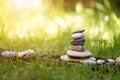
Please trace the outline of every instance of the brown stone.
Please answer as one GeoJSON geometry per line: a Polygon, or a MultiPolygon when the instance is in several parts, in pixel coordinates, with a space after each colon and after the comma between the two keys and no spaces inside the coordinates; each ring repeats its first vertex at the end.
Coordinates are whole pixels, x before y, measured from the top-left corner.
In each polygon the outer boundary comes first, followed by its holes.
{"type": "Polygon", "coordinates": [[[72,40],[76,40],[84,38],[84,36],[79,38],[75,38],[72,40]]]}
{"type": "Polygon", "coordinates": [[[81,52],[70,50],[68,50],[67,53],[68,56],[75,57],[84,58],[92,56],[92,53],[86,50],[87,51],[81,52]]]}
{"type": "Polygon", "coordinates": [[[61,60],[66,61],[77,62],[82,63],[95,64],[96,64],[96,58],[92,57],[87,58],[83,59],[72,58],[67,55],[62,55],[60,58],[61,60]]]}
{"type": "Polygon", "coordinates": [[[70,43],[74,46],[84,46],[84,42],[76,43],[72,43],[72,42],[70,43]]]}
{"type": "Polygon", "coordinates": [[[75,39],[70,42],[85,42],[85,38],[78,38],[80,39],[75,39]]]}
{"type": "Polygon", "coordinates": [[[120,57],[116,58],[115,60],[118,64],[119,66],[120,64],[120,57]]]}
{"type": "Polygon", "coordinates": [[[77,30],[71,33],[73,34],[77,33],[81,33],[85,31],[84,29],[80,29],[82,30],[77,30]]]}
{"type": "Polygon", "coordinates": [[[71,58],[76,59],[85,59],[90,57],[91,56],[83,57],[77,57],[75,56],[76,57],[72,56],[67,55],[71,58]]]}
{"type": "Polygon", "coordinates": [[[0,48],[0,53],[4,51],[8,51],[6,49],[0,48]]]}
{"type": "Polygon", "coordinates": [[[83,38],[79,38],[81,39],[75,39],[71,41],[71,44],[75,46],[79,45],[82,46],[85,44],[85,39],[83,38]]]}
{"type": "Polygon", "coordinates": [[[68,49],[75,51],[84,52],[85,50],[83,46],[72,46],[68,49]]]}

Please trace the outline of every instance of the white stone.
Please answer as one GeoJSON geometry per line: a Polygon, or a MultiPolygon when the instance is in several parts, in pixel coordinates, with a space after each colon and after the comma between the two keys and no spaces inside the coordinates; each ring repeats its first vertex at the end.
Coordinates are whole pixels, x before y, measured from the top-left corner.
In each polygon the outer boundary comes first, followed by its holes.
{"type": "Polygon", "coordinates": [[[109,59],[107,60],[111,63],[115,63],[115,60],[111,59],[109,59]]]}
{"type": "Polygon", "coordinates": [[[32,50],[25,50],[27,51],[18,52],[18,57],[21,58],[30,58],[35,56],[35,52],[32,50]]]}
{"type": "Polygon", "coordinates": [[[117,57],[115,61],[119,64],[117,65],[120,65],[120,57],[118,57],[118,59],[117,57]]]}
{"type": "Polygon", "coordinates": [[[92,57],[88,57],[90,58],[81,59],[81,60],[88,61],[96,61],[96,58],[92,57]]]}
{"type": "Polygon", "coordinates": [[[74,33],[76,34],[72,34],[72,38],[74,39],[84,37],[84,34],[82,33],[74,33]]]}
{"type": "Polygon", "coordinates": [[[119,62],[120,62],[120,57],[116,58],[116,61],[119,62]]]}
{"type": "Polygon", "coordinates": [[[59,58],[62,60],[67,61],[74,61],[79,62],[79,59],[73,59],[71,58],[67,55],[63,55],[59,58]]]}
{"type": "Polygon", "coordinates": [[[81,52],[69,50],[67,51],[67,55],[68,55],[72,57],[81,57],[82,58],[92,56],[92,53],[86,50],[85,52],[81,52]]]}
{"type": "Polygon", "coordinates": [[[89,60],[85,60],[84,62],[83,60],[83,63],[88,64],[96,64],[96,61],[89,60]]]}
{"type": "Polygon", "coordinates": [[[67,55],[64,55],[60,57],[61,60],[66,61],[76,62],[85,63],[92,64],[96,64],[96,60],[95,62],[96,59],[93,57],[88,58],[84,59],[80,59],[72,58],[67,55]]]}
{"type": "Polygon", "coordinates": [[[98,64],[102,64],[106,62],[103,60],[97,60],[96,64],[97,63],[98,64]]]}
{"type": "Polygon", "coordinates": [[[10,58],[11,57],[15,57],[17,54],[17,52],[13,51],[3,51],[1,54],[1,56],[10,58]]]}

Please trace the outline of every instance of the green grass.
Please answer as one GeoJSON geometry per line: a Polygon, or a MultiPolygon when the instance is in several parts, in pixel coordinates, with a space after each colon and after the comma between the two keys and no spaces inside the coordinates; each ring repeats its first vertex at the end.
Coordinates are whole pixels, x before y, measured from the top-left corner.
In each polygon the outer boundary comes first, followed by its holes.
{"type": "MultiPolygon", "coordinates": [[[[22,39],[18,37],[18,34],[15,34],[16,29],[17,29],[16,25],[19,21],[20,16],[21,16],[22,12],[16,16],[13,16],[15,12],[9,12],[9,10],[6,10],[6,4],[3,4],[2,0],[0,2],[1,15],[0,13],[0,48],[3,48],[11,50],[20,51],[26,50],[28,49],[32,49],[38,54],[57,55],[61,55],[65,54],[69,47],[70,46],[71,36],[72,31],[78,28],[78,27],[86,29],[85,34],[86,41],[85,46],[85,48],[92,52],[95,57],[115,58],[119,56],[120,56],[120,25],[120,21],[118,17],[116,15],[109,3],[109,0],[103,0],[106,4],[102,4],[97,2],[93,3],[95,4],[93,8],[83,8],[81,12],[77,13],[72,11],[68,12],[64,12],[64,10],[62,10],[54,6],[50,7],[48,11],[43,15],[40,11],[36,11],[37,15],[40,13],[40,16],[44,16],[42,18],[46,17],[43,20],[43,25],[39,25],[35,23],[34,27],[37,26],[36,28],[31,28],[30,30],[28,27],[20,26],[21,27],[25,27],[22,29],[20,29],[19,34],[25,31],[24,30],[24,29],[28,29],[25,33],[23,38],[22,39]],[[55,37],[52,37],[48,34],[44,32],[46,26],[57,26],[58,30],[55,37]],[[63,20],[64,23],[62,25],[56,24],[58,23],[54,20],[56,16],[63,20]],[[106,32],[108,32],[110,39],[104,39],[102,35],[106,32]],[[82,20],[83,18],[82,22],[79,21],[77,16],[77,21],[74,20],[77,14],[82,20]],[[60,28],[66,25],[68,25],[69,24],[68,28],[66,29],[60,28]],[[108,21],[104,20],[105,16],[108,16],[109,20],[108,21]],[[36,35],[33,37],[31,37],[30,32],[32,32],[36,35]],[[8,37],[9,32],[13,32],[12,36],[8,37]],[[48,22],[53,22],[53,24],[52,25],[48,22]]],[[[63,61],[59,62],[55,62],[51,60],[47,60],[43,62],[38,59],[27,61],[7,59],[0,58],[0,80],[120,80],[120,70],[117,66],[113,66],[109,71],[106,71],[106,66],[102,65],[99,70],[92,70],[91,68],[92,66],[77,63],[65,62],[63,61]]],[[[26,21],[29,21],[29,17],[34,17],[33,12],[28,15],[26,21]]],[[[119,14],[119,9],[118,12],[119,14]]]]}
{"type": "MultiPolygon", "coordinates": [[[[52,61],[42,62],[38,59],[28,61],[14,60],[1,59],[0,62],[0,80],[40,80],[120,80],[119,73],[120,75],[120,71],[118,67],[117,66],[113,66],[109,71],[106,71],[106,67],[104,65],[99,68],[101,69],[98,70],[94,70],[94,72],[91,68],[91,66],[85,65],[84,64],[82,65],[78,63],[73,63],[67,62],[61,61],[63,62],[56,62],[52,61]]],[[[56,38],[47,40],[45,42],[44,38],[43,40],[37,40],[36,37],[33,41],[32,39],[28,40],[20,40],[13,44],[15,42],[11,41],[7,41],[1,40],[5,43],[1,43],[1,47],[4,47],[8,49],[12,49],[18,51],[19,51],[31,48],[32,49],[38,54],[45,54],[50,55],[57,54],[61,55],[66,54],[66,52],[69,46],[70,46],[71,36],[71,31],[73,30],[68,29],[66,32],[58,34],[56,38]],[[61,36],[60,34],[61,34],[63,35],[61,36]]],[[[102,46],[104,45],[101,46],[101,44],[109,44],[109,42],[95,38],[93,39],[89,39],[87,36],[86,38],[86,42],[85,47],[92,52],[94,56],[103,57],[113,57],[115,58],[119,56],[119,45],[120,45],[119,41],[120,37],[116,37],[115,35],[114,40],[115,40],[113,44],[115,45],[111,46],[107,45],[102,46]],[[93,44],[94,42],[94,46],[93,44]]]]}
{"type": "Polygon", "coordinates": [[[65,79],[70,80],[87,80],[85,79],[90,80],[118,80],[120,79],[119,76],[120,72],[118,71],[117,71],[116,67],[114,67],[108,72],[106,72],[106,70],[102,68],[98,71],[92,71],[90,67],[85,65],[76,64],[68,63],[63,62],[58,64],[59,63],[54,64],[52,63],[51,62],[49,66],[44,65],[46,64],[41,64],[37,61],[27,63],[18,61],[18,62],[16,61],[14,62],[10,63],[12,64],[5,63],[3,68],[2,68],[3,70],[1,71],[1,75],[0,77],[4,80],[9,80],[7,79],[12,80],[67,80],[65,79]]]}

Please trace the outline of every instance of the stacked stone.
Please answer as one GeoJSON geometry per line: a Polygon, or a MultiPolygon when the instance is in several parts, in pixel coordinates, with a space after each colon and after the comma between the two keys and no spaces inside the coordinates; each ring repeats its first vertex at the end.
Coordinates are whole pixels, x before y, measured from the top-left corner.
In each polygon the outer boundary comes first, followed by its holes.
{"type": "Polygon", "coordinates": [[[72,34],[72,38],[73,40],[71,42],[72,45],[67,52],[67,55],[65,55],[61,56],[61,59],[65,61],[71,61],[85,63],[96,64],[96,60],[93,56],[92,58],[92,53],[85,49],[84,46],[85,42],[84,33],[82,33],[86,30],[83,29],[82,30],[74,31],[72,34]]]}

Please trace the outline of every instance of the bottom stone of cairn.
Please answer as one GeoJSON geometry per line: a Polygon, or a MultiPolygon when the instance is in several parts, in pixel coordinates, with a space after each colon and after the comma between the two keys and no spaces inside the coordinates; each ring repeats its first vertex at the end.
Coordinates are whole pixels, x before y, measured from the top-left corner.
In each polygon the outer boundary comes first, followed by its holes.
{"type": "Polygon", "coordinates": [[[78,58],[73,58],[67,55],[63,55],[62,57],[61,55],[61,60],[73,62],[77,62],[84,63],[92,64],[96,64],[96,58],[92,57],[86,58],[80,58],[82,59],[78,58]]]}

